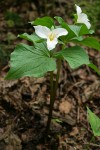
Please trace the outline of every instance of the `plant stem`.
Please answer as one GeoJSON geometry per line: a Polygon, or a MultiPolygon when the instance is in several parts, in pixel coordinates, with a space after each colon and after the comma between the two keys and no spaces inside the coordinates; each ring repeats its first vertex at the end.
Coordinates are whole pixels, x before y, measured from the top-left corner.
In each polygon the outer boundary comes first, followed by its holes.
{"type": "Polygon", "coordinates": [[[55,99],[58,86],[59,79],[61,66],[61,59],[59,59],[57,65],[57,71],[56,80],[54,93],[54,99],[55,99]]]}
{"type": "Polygon", "coordinates": [[[50,81],[51,87],[50,100],[50,106],[48,118],[46,130],[45,134],[46,132],[46,138],[48,136],[50,128],[51,121],[52,117],[52,113],[55,100],[56,96],[57,89],[58,85],[59,78],[61,65],[61,60],[59,59],[57,63],[57,69],[56,82],[54,87],[53,76],[53,72],[50,73],[50,81]]]}
{"type": "Polygon", "coordinates": [[[54,88],[53,76],[53,72],[50,72],[50,84],[51,88],[50,97],[50,106],[48,118],[46,130],[46,136],[48,136],[49,131],[51,122],[52,114],[53,105],[54,101],[54,92],[53,94],[54,90],[53,92],[54,88]]]}

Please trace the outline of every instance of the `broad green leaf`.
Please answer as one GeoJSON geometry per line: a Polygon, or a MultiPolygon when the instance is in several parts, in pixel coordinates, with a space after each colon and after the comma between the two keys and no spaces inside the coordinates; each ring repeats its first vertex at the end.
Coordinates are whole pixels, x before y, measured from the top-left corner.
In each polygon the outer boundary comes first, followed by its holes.
{"type": "Polygon", "coordinates": [[[91,68],[96,72],[97,72],[98,75],[100,75],[100,71],[92,62],[91,64],[87,65],[91,68]]]}
{"type": "Polygon", "coordinates": [[[60,38],[63,42],[67,42],[72,38],[76,37],[76,33],[77,34],[75,29],[75,32],[73,31],[74,29],[72,28],[74,28],[72,24],[72,26],[67,24],[61,17],[57,16],[53,17],[58,21],[62,28],[65,28],[68,32],[67,36],[65,36],[60,38]]]}
{"type": "Polygon", "coordinates": [[[75,25],[69,25],[65,22],[64,21],[61,17],[55,16],[54,18],[60,23],[62,27],[66,28],[69,32],[71,31],[77,36],[79,36],[79,31],[80,33],[81,26],[75,25]]]}
{"type": "Polygon", "coordinates": [[[61,25],[63,21],[64,23],[64,21],[61,17],[57,16],[54,17],[61,25]]]}
{"type": "Polygon", "coordinates": [[[65,49],[57,53],[56,53],[54,57],[58,58],[62,58],[62,57],[69,63],[70,67],[74,69],[84,64],[90,64],[88,56],[84,50],[84,49],[78,46],[73,46],[75,47],[67,48],[65,49]]]}
{"type": "Polygon", "coordinates": [[[79,36],[80,31],[82,26],[73,25],[69,25],[69,28],[74,32],[76,36],[79,36]]]}
{"type": "Polygon", "coordinates": [[[88,34],[93,34],[94,32],[94,30],[88,29],[86,25],[85,24],[81,24],[81,28],[79,34],[80,36],[88,34]]]}
{"type": "Polygon", "coordinates": [[[69,34],[66,36],[67,41],[68,40],[72,38],[80,36],[85,34],[89,34],[93,32],[87,28],[86,25],[82,24],[73,25],[69,25],[65,22],[64,21],[61,17],[55,16],[57,17],[54,17],[60,24],[63,28],[66,28],[69,34]]]}
{"type": "Polygon", "coordinates": [[[45,26],[49,28],[52,28],[50,27],[54,26],[54,22],[52,18],[47,16],[46,17],[38,18],[34,21],[31,22],[32,25],[40,25],[45,26]]]}
{"type": "Polygon", "coordinates": [[[67,42],[73,38],[78,37],[81,35],[79,34],[81,29],[81,26],[75,25],[69,25],[64,22],[62,22],[61,26],[64,28],[68,31],[68,35],[66,37],[65,35],[65,40],[63,41],[67,42]]]}
{"type": "Polygon", "coordinates": [[[32,42],[34,43],[35,42],[39,42],[44,41],[42,39],[35,34],[32,34],[30,35],[26,33],[23,34],[18,35],[18,37],[19,37],[32,42]]]}
{"type": "Polygon", "coordinates": [[[100,50],[100,44],[98,40],[92,37],[88,37],[86,38],[81,41],[80,41],[76,39],[72,40],[73,42],[81,44],[95,49],[98,50],[100,50]]]}
{"type": "Polygon", "coordinates": [[[61,17],[55,16],[54,18],[60,23],[61,27],[65,28],[68,32],[68,35],[60,38],[63,42],[67,42],[72,39],[74,38],[78,38],[79,42],[80,41],[80,37],[82,37],[82,35],[88,34],[92,34],[95,32],[93,30],[86,28],[88,27],[84,24],[70,25],[67,24],[61,17]]]}
{"type": "Polygon", "coordinates": [[[95,136],[100,136],[100,118],[97,117],[99,116],[96,116],[87,106],[88,118],[89,122],[91,126],[93,132],[95,136]]]}
{"type": "Polygon", "coordinates": [[[66,29],[68,32],[69,33],[65,36],[60,38],[62,41],[67,42],[71,39],[75,37],[76,37],[76,35],[71,29],[68,24],[67,24],[64,22],[62,22],[61,27],[66,29]]]}
{"type": "Polygon", "coordinates": [[[21,44],[17,45],[17,46],[14,51],[11,55],[11,66],[10,70],[7,75],[6,78],[7,79],[15,79],[20,78],[26,76],[40,77],[43,76],[46,72],[55,70],[56,68],[56,63],[54,59],[50,57],[50,53],[47,49],[45,43],[38,43],[37,45],[37,42],[33,48],[33,46],[29,46],[25,44],[21,44]]]}

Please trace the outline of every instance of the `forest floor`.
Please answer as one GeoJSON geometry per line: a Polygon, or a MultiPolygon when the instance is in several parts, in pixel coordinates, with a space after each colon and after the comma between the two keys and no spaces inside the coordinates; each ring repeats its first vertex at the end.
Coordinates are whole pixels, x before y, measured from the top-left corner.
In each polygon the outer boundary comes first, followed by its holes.
{"type": "MultiPolygon", "coordinates": [[[[36,7],[34,3],[24,2],[26,3],[18,5],[6,6],[8,11],[12,11],[20,14],[26,24],[22,24],[21,20],[19,26],[17,21],[10,22],[12,21],[6,17],[5,18],[3,7],[0,13],[0,50],[2,53],[1,62],[0,70],[0,150],[100,150],[100,137],[94,137],[87,118],[87,112],[86,107],[88,106],[94,113],[100,117],[100,77],[91,69],[84,65],[79,68],[75,70],[70,69],[68,64],[66,62],[62,62],[62,67],[60,75],[59,86],[57,92],[56,100],[54,106],[52,121],[50,131],[50,133],[46,142],[43,141],[44,131],[45,131],[48,114],[49,105],[50,101],[50,97],[49,74],[44,77],[40,78],[31,78],[27,77],[16,80],[9,81],[4,79],[9,69],[9,58],[9,54],[14,48],[17,43],[22,42],[26,43],[26,41],[22,40],[16,38],[18,34],[25,32],[32,33],[33,29],[27,22],[34,19],[39,16],[39,11],[36,7]]],[[[86,48],[86,50],[89,55],[91,61],[100,68],[100,52],[96,51],[92,49],[86,48]]],[[[63,9],[60,14],[65,17],[65,13],[63,9]]],[[[58,15],[60,10],[59,11],[58,6],[55,14],[58,15]]]]}

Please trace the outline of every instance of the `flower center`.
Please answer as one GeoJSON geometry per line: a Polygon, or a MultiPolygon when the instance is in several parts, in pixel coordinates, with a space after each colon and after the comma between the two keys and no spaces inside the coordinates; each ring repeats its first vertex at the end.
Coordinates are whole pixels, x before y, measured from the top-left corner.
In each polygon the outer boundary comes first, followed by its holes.
{"type": "Polygon", "coordinates": [[[49,34],[49,37],[50,41],[54,40],[54,39],[56,35],[52,32],[49,34]]]}

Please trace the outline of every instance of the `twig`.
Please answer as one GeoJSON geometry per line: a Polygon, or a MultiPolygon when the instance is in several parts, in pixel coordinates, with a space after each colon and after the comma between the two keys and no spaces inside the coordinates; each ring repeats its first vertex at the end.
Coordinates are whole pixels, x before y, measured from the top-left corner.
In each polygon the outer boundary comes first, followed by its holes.
{"type": "Polygon", "coordinates": [[[83,144],[88,145],[96,147],[100,147],[100,145],[92,143],[85,143],[83,144]]]}

